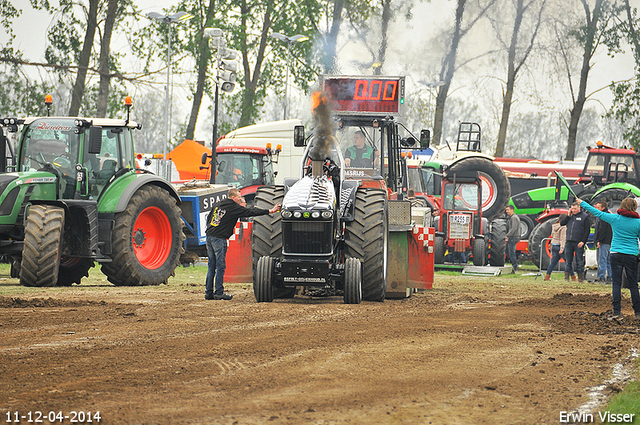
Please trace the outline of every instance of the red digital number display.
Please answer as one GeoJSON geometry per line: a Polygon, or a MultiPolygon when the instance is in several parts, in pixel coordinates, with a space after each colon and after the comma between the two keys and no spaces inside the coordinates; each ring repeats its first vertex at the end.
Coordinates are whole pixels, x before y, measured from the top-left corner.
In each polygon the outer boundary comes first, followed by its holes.
{"type": "Polygon", "coordinates": [[[372,114],[399,114],[404,94],[404,78],[389,78],[335,77],[324,77],[323,87],[330,99],[333,109],[338,113],[345,113],[350,112],[372,114]]]}

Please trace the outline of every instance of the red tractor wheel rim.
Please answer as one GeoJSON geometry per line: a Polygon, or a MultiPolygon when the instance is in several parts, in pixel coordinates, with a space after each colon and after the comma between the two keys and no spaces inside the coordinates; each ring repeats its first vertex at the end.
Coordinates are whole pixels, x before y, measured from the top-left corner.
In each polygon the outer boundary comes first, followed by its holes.
{"type": "MultiPolygon", "coordinates": [[[[544,246],[545,250],[550,260],[553,256],[551,248],[551,239],[549,239],[545,241],[545,245],[544,246]]],[[[563,257],[561,255],[559,262],[560,263],[564,263],[565,261],[563,257]]]]}
{"type": "Polygon", "coordinates": [[[495,191],[495,187],[487,177],[481,174],[479,177],[483,184],[482,189],[482,207],[483,211],[493,204],[496,196],[495,191]]]}
{"type": "Polygon", "coordinates": [[[148,269],[156,269],[162,266],[166,261],[171,250],[172,242],[172,232],[170,223],[165,213],[160,209],[156,207],[148,207],[141,212],[134,223],[132,237],[132,242],[135,255],[141,265],[148,269]]]}

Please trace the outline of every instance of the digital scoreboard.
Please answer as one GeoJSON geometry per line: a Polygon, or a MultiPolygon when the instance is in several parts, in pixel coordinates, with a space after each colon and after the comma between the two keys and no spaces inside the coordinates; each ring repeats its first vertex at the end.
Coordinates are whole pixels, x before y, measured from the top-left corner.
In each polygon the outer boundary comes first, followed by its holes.
{"type": "Polygon", "coordinates": [[[333,111],[338,115],[354,114],[371,115],[401,115],[404,103],[405,83],[405,77],[386,77],[336,76],[326,76],[321,76],[322,88],[330,100],[333,111]]]}

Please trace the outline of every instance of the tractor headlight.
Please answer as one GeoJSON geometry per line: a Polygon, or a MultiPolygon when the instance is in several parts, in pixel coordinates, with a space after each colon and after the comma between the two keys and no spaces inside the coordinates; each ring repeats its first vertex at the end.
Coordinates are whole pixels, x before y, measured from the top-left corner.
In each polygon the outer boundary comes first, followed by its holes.
{"type": "Polygon", "coordinates": [[[299,211],[295,211],[293,214],[294,218],[300,218],[302,217],[302,213],[299,211]]]}
{"type": "Polygon", "coordinates": [[[333,215],[333,211],[330,210],[326,210],[322,212],[322,218],[328,219],[332,217],[333,215]]]}
{"type": "Polygon", "coordinates": [[[320,212],[316,211],[314,211],[314,213],[313,211],[311,215],[312,217],[312,218],[316,219],[320,217],[320,212]]]}
{"type": "Polygon", "coordinates": [[[287,210],[283,210],[281,215],[282,215],[283,218],[288,219],[292,217],[292,212],[287,210]]]}

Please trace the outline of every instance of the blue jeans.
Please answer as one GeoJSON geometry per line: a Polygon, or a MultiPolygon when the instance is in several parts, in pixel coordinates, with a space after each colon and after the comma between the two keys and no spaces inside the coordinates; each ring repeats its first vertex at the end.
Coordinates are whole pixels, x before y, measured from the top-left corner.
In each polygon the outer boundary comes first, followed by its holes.
{"type": "Polygon", "coordinates": [[[638,287],[638,257],[635,255],[616,253],[612,253],[610,256],[612,272],[612,306],[614,315],[621,313],[621,295],[622,271],[624,268],[627,278],[633,307],[635,314],[640,314],[640,295],[638,287]]]}
{"type": "Polygon", "coordinates": [[[517,257],[516,250],[516,244],[520,241],[519,237],[511,237],[507,239],[506,249],[507,247],[507,256],[509,260],[512,265],[513,270],[516,271],[518,267],[517,257]]]}
{"type": "Polygon", "coordinates": [[[565,246],[565,272],[572,276],[574,275],[573,264],[573,260],[575,255],[576,264],[576,268],[575,273],[581,274],[584,273],[585,258],[584,257],[584,244],[581,248],[577,247],[579,242],[573,241],[566,241],[565,246]]]}
{"type": "Polygon", "coordinates": [[[548,267],[546,274],[550,275],[560,260],[562,257],[563,259],[563,254],[559,253],[560,249],[560,245],[558,244],[553,244],[551,245],[552,257],[548,267]]]}
{"type": "Polygon", "coordinates": [[[610,278],[612,277],[612,272],[610,258],[610,244],[604,244],[600,243],[600,248],[597,248],[598,254],[598,279],[605,280],[607,276],[610,278]]]}
{"type": "Polygon", "coordinates": [[[208,295],[213,293],[214,277],[215,275],[215,295],[222,295],[224,292],[223,281],[226,264],[227,240],[211,236],[206,236],[206,245],[208,256],[208,270],[206,280],[205,292],[208,295]]]}

